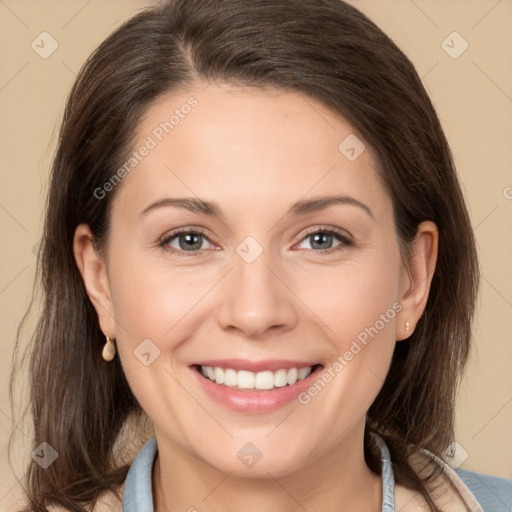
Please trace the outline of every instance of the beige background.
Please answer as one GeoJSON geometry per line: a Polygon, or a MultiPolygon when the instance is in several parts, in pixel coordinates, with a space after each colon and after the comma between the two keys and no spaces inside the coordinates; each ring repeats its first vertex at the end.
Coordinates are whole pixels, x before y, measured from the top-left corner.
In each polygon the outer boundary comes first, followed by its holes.
{"type": "MultiPolygon", "coordinates": [[[[512,0],[352,0],[352,4],[364,11],[397,42],[414,63],[437,109],[453,151],[469,204],[473,224],[479,246],[483,275],[480,302],[475,328],[475,350],[460,392],[457,415],[457,440],[461,447],[458,455],[467,456],[461,467],[504,477],[512,478],[512,259],[512,34],[512,0]],[[449,45],[453,54],[463,48],[461,39],[452,36],[442,43],[455,30],[470,46],[457,58],[452,58],[442,47],[449,45]]],[[[6,445],[11,428],[20,420],[10,412],[7,387],[13,343],[17,326],[29,303],[36,261],[34,250],[40,236],[46,181],[66,96],[82,63],[97,44],[125,19],[152,2],[137,1],[77,0],[58,1],[26,0],[0,0],[0,41],[2,52],[0,75],[0,150],[1,154],[0,223],[0,317],[3,335],[0,352],[0,511],[13,507],[19,487],[7,464],[6,445]],[[50,33],[60,46],[49,58],[43,60],[30,46],[42,31],[50,33]]],[[[14,465],[19,473],[29,456],[29,425],[19,423],[14,465]]]]}

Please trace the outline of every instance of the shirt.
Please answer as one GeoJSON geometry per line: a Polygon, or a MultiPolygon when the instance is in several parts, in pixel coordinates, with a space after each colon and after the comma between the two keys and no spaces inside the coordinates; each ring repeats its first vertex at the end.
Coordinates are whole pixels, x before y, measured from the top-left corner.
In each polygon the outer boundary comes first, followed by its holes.
{"type": "MultiPolygon", "coordinates": [[[[442,467],[445,475],[459,492],[469,512],[512,512],[512,480],[490,476],[458,468],[454,469],[437,457],[429,452],[424,451],[438,464],[442,467]]],[[[122,512],[154,512],[152,489],[152,470],[158,449],[156,439],[152,437],[147,441],[138,454],[130,468],[125,481],[122,504],[122,512]]],[[[382,464],[382,507],[381,512],[395,512],[395,486],[391,460],[389,451],[384,441],[380,436],[373,434],[379,447],[382,464]]]]}

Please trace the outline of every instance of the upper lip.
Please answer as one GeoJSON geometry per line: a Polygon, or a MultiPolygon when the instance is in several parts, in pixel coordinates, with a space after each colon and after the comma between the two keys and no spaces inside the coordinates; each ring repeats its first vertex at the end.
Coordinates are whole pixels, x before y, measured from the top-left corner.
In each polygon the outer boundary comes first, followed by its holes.
{"type": "Polygon", "coordinates": [[[281,369],[299,368],[314,366],[320,363],[291,360],[281,360],[273,359],[254,361],[243,359],[218,359],[214,360],[207,360],[195,363],[191,366],[202,366],[217,367],[233,369],[236,371],[244,370],[254,372],[254,373],[267,370],[274,371],[281,369]]]}

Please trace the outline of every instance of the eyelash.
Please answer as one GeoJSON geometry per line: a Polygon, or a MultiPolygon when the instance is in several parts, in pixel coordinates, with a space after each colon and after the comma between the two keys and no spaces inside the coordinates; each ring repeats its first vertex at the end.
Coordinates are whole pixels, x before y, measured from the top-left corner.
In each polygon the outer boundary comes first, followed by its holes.
{"type": "MultiPolygon", "coordinates": [[[[200,228],[182,228],[166,234],[159,240],[159,246],[170,253],[180,256],[202,256],[202,250],[192,251],[185,251],[180,249],[170,248],[168,247],[169,242],[181,234],[186,233],[186,234],[201,235],[209,241],[210,241],[206,235],[205,231],[200,228]]],[[[332,227],[320,228],[316,227],[306,232],[304,236],[299,241],[299,243],[314,234],[322,233],[323,234],[334,235],[342,243],[330,249],[318,250],[310,249],[308,250],[321,255],[334,253],[336,251],[353,245],[352,240],[347,236],[345,232],[337,228],[332,227]]]]}

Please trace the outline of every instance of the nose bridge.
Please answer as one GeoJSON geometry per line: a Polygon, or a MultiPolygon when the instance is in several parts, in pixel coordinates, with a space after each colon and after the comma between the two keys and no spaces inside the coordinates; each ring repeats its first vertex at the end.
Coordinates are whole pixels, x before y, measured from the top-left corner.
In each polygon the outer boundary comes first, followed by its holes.
{"type": "Polygon", "coordinates": [[[230,274],[231,284],[226,291],[227,296],[223,297],[222,304],[219,313],[219,322],[223,328],[235,328],[242,331],[247,335],[257,336],[262,334],[271,327],[291,327],[296,320],[296,315],[289,291],[280,279],[276,275],[276,264],[274,256],[269,248],[265,248],[252,236],[248,236],[237,246],[234,258],[234,269],[230,274]]]}

